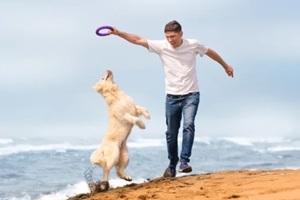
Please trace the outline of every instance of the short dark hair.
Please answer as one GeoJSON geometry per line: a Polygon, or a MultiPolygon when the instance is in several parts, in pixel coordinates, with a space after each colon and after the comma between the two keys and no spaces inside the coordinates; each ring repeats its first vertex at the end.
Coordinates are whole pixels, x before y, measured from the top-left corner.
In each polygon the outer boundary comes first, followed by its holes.
{"type": "Polygon", "coordinates": [[[165,25],[164,33],[165,31],[165,33],[170,31],[178,33],[182,31],[182,27],[181,27],[180,23],[179,23],[175,20],[174,20],[170,22],[165,25]]]}

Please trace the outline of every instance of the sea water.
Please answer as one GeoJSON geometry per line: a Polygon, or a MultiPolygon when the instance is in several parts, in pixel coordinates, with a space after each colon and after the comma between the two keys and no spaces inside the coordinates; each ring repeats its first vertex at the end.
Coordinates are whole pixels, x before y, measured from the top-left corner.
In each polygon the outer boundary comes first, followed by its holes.
{"type": "MultiPolygon", "coordinates": [[[[55,140],[36,138],[21,138],[17,139],[7,138],[0,138],[0,200],[63,200],[80,193],[88,193],[89,189],[85,175],[88,170],[92,170],[92,177],[95,182],[101,180],[102,172],[100,168],[90,164],[89,157],[93,151],[99,146],[100,141],[94,139],[62,140],[63,139],[55,140]]],[[[197,174],[215,172],[227,170],[284,169],[300,169],[300,139],[290,138],[228,138],[195,138],[190,164],[193,168],[192,174],[197,174]]],[[[156,178],[161,177],[168,164],[166,148],[166,143],[164,138],[130,138],[128,142],[128,146],[130,157],[130,162],[125,172],[133,178],[133,183],[141,183],[156,178]]],[[[117,187],[130,183],[117,177],[114,169],[110,172],[109,180],[111,187],[117,187]]],[[[184,175],[178,173],[178,177],[184,175]]],[[[181,139],[179,142],[181,148],[181,139]]]]}

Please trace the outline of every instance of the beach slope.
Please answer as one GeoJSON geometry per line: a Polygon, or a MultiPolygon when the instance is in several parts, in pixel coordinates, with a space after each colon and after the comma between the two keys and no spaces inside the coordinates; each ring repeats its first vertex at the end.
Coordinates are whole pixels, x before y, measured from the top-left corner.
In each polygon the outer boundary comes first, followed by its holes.
{"type": "Polygon", "coordinates": [[[109,191],[92,195],[86,194],[81,194],[70,198],[69,200],[77,200],[81,199],[92,200],[114,200],[118,199],[131,200],[144,200],[148,199],[169,200],[222,200],[226,199],[249,200],[300,200],[300,170],[262,170],[250,171],[247,170],[243,171],[228,171],[205,174],[190,175],[173,178],[157,178],[145,183],[137,184],[133,184],[109,190],[109,191]]]}

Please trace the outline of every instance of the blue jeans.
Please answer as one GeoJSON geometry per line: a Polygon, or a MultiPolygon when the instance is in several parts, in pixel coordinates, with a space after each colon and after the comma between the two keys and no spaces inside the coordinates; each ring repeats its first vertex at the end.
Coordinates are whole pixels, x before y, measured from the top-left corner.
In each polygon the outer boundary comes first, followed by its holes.
{"type": "Polygon", "coordinates": [[[199,92],[194,92],[196,93],[191,93],[187,95],[178,96],[174,95],[166,95],[165,112],[167,129],[166,134],[166,138],[168,154],[168,159],[170,160],[170,164],[176,165],[179,160],[178,153],[178,134],[181,123],[182,116],[183,118],[183,128],[182,143],[182,147],[180,157],[180,161],[185,161],[189,162],[192,151],[193,142],[194,142],[195,125],[194,123],[198,108],[200,100],[200,96],[199,92]]]}

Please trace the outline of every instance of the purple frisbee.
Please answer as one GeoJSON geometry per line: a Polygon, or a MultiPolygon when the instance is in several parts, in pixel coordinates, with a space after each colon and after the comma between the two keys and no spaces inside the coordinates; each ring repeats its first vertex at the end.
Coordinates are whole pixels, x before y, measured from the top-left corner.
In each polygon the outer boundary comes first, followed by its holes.
{"type": "Polygon", "coordinates": [[[102,33],[99,31],[106,29],[112,30],[113,31],[114,30],[113,27],[109,26],[102,26],[96,29],[96,34],[99,36],[107,36],[110,34],[108,33],[102,33]]]}

